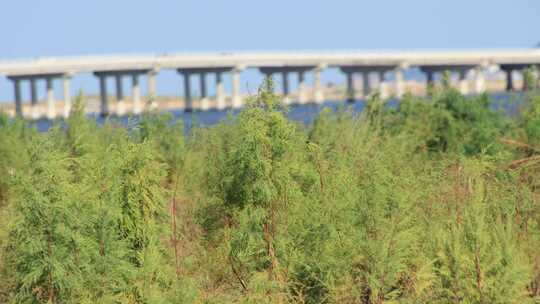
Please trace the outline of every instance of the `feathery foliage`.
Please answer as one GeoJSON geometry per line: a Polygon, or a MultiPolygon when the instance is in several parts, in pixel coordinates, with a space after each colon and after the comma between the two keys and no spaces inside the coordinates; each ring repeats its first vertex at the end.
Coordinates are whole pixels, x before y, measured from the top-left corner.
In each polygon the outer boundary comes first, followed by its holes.
{"type": "Polygon", "coordinates": [[[292,123],[268,79],[239,114],[207,128],[194,127],[186,136],[183,125],[170,116],[147,111],[128,130],[108,120],[101,126],[84,115],[82,95],[77,100],[69,119],[47,132],[38,132],[25,122],[0,116],[0,303],[367,303],[540,303],[540,100],[531,85],[519,116],[511,116],[495,108],[489,95],[464,97],[446,81],[441,88],[431,87],[429,99],[407,95],[393,108],[375,92],[361,114],[344,107],[336,112],[324,109],[310,126],[292,123]]]}

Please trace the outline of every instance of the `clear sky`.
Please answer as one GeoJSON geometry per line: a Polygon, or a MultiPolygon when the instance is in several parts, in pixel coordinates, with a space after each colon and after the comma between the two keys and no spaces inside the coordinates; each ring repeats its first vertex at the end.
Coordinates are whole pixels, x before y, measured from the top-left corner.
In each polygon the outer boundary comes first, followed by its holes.
{"type": "MultiPolygon", "coordinates": [[[[191,1],[171,0],[2,0],[0,4],[0,60],[19,58],[88,54],[153,53],[199,51],[270,50],[298,50],[383,49],[387,50],[406,49],[467,49],[490,48],[528,48],[540,43],[540,0],[378,0],[374,1],[346,0],[195,0],[191,1]]],[[[0,81],[0,99],[11,98],[11,87],[3,77],[0,81]]]]}

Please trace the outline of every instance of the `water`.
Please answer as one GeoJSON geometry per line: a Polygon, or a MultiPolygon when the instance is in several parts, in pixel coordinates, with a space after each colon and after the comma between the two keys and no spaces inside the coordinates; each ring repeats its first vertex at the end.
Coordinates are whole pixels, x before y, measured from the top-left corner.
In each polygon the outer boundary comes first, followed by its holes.
{"type": "MultiPolygon", "coordinates": [[[[365,105],[365,101],[358,101],[353,103],[343,102],[328,101],[321,104],[289,105],[287,115],[289,119],[301,122],[307,125],[312,124],[314,120],[322,110],[327,108],[335,112],[342,107],[346,107],[355,112],[361,112],[365,105]]],[[[195,125],[203,127],[213,125],[225,119],[230,115],[236,116],[241,109],[237,110],[232,110],[210,110],[202,112],[195,111],[193,112],[185,112],[181,110],[176,110],[170,111],[175,120],[182,120],[187,132],[195,125]]],[[[136,124],[139,117],[135,116],[116,117],[112,116],[108,118],[104,118],[97,114],[92,114],[87,117],[97,120],[98,124],[103,124],[107,119],[125,126],[136,124]]],[[[53,127],[53,121],[45,119],[42,119],[32,122],[39,131],[44,132],[53,127]]]]}
{"type": "MultiPolygon", "coordinates": [[[[335,112],[344,107],[352,111],[359,113],[365,108],[365,100],[359,100],[354,102],[337,101],[327,101],[321,104],[309,104],[297,105],[299,104],[290,105],[287,114],[288,118],[292,120],[301,122],[307,125],[312,124],[314,120],[322,110],[327,108],[335,112]]],[[[196,124],[203,127],[213,125],[227,118],[229,114],[236,115],[241,110],[212,110],[201,112],[193,112],[187,113],[181,110],[175,110],[170,112],[175,119],[179,119],[183,121],[187,132],[196,124]]],[[[489,95],[492,100],[492,108],[503,111],[510,116],[517,116],[525,98],[523,93],[502,93],[500,94],[489,95]]],[[[134,116],[130,117],[110,117],[108,119],[126,126],[136,124],[138,117],[134,116]]],[[[51,128],[53,122],[45,119],[34,122],[36,127],[40,131],[45,131],[51,128]]],[[[106,119],[97,115],[90,115],[89,117],[96,119],[99,124],[103,124],[106,119]]],[[[397,99],[392,99],[387,102],[390,107],[395,107],[398,103],[397,99]]]]}

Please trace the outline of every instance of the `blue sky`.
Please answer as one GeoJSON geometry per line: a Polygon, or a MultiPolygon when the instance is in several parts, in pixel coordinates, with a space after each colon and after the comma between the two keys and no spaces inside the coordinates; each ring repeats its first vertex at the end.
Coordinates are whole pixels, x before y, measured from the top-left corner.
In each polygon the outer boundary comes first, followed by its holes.
{"type": "MultiPolygon", "coordinates": [[[[0,3],[0,60],[24,58],[86,54],[153,53],[196,51],[271,50],[286,50],[307,49],[311,50],[368,49],[467,49],[490,48],[528,48],[540,43],[540,0],[381,0],[375,1],[331,0],[275,0],[269,1],[247,0],[199,0],[195,1],[149,0],[5,0],[0,3]]],[[[11,97],[11,87],[5,79],[0,78],[0,100],[11,97]]],[[[173,93],[171,74],[162,89],[173,93]]],[[[95,90],[95,84],[84,86],[85,80],[79,86],[90,91],[95,90]]]]}

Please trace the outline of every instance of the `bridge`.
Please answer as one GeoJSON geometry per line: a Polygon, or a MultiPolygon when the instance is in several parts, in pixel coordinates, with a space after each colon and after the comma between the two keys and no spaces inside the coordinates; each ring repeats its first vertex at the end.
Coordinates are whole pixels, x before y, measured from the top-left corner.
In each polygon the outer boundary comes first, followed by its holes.
{"type": "MultiPolygon", "coordinates": [[[[169,54],[142,56],[111,56],[46,58],[0,62],[0,74],[13,82],[14,114],[37,120],[43,114],[38,111],[37,83],[44,80],[47,94],[45,118],[52,119],[60,116],[67,117],[71,111],[70,81],[73,76],[80,73],[92,73],[98,79],[100,90],[99,111],[101,115],[111,115],[107,79],[115,79],[116,104],[114,115],[127,115],[122,78],[129,77],[132,83],[129,110],[134,114],[140,114],[145,106],[142,101],[139,77],[147,77],[149,101],[156,96],[156,74],[163,70],[175,70],[183,77],[184,93],[184,111],[194,111],[191,77],[198,76],[199,82],[200,100],[198,110],[207,110],[211,108],[207,89],[208,75],[213,74],[215,81],[215,102],[211,107],[219,110],[242,107],[243,103],[240,87],[241,72],[247,69],[257,69],[266,76],[280,74],[284,101],[290,103],[289,75],[296,72],[298,81],[297,103],[322,103],[325,97],[320,75],[326,68],[337,68],[346,75],[346,88],[347,100],[354,100],[356,93],[354,77],[362,74],[362,91],[365,96],[375,89],[371,78],[378,78],[377,84],[382,84],[387,75],[393,74],[393,92],[398,99],[407,91],[404,72],[415,67],[425,74],[428,84],[433,83],[435,74],[449,72],[458,76],[461,90],[465,92],[469,90],[465,82],[468,77],[473,79],[473,93],[485,91],[485,73],[495,70],[506,73],[506,90],[514,90],[514,74],[530,66],[540,66],[540,49],[519,49],[514,50],[442,51],[366,52],[290,52],[191,54],[169,54]],[[21,89],[22,82],[29,82],[30,96],[29,111],[24,111],[21,89]],[[58,111],[59,106],[54,94],[55,80],[60,80],[63,88],[62,111],[58,111]],[[312,72],[313,82],[313,93],[310,99],[306,93],[305,75],[312,72]],[[231,77],[231,93],[226,97],[223,76],[231,77]]],[[[156,107],[155,101],[149,106],[156,107]]]]}

